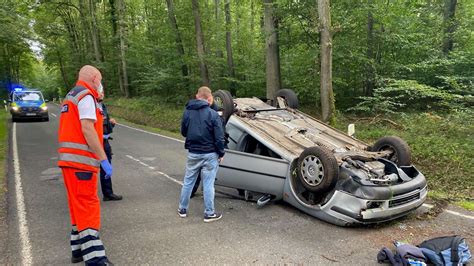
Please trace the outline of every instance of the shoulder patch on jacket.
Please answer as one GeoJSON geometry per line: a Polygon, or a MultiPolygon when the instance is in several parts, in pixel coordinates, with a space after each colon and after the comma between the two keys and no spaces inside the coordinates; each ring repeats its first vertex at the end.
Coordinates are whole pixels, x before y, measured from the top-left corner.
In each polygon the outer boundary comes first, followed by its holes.
{"type": "Polygon", "coordinates": [[[68,112],[68,104],[63,104],[63,105],[61,109],[61,113],[65,113],[68,112]]]}

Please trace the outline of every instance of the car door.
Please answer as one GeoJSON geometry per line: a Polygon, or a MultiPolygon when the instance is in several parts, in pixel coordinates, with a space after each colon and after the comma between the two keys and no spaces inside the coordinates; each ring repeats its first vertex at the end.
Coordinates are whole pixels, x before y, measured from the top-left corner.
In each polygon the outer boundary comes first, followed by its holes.
{"type": "Polygon", "coordinates": [[[226,127],[229,137],[229,149],[226,149],[226,153],[224,159],[219,166],[217,176],[216,185],[241,189],[279,196],[282,194],[285,180],[289,170],[289,165],[287,161],[280,158],[274,158],[269,156],[269,151],[258,154],[257,150],[259,145],[263,147],[262,143],[255,143],[255,150],[253,146],[255,140],[253,137],[229,123],[226,127]]]}

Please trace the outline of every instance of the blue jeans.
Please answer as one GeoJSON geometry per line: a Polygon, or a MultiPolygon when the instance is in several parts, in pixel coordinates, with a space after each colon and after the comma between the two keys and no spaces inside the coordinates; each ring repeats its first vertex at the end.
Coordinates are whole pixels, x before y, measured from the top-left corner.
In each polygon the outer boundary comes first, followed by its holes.
{"type": "Polygon", "coordinates": [[[180,199],[179,208],[182,209],[188,209],[190,197],[199,172],[201,170],[201,176],[203,181],[203,185],[205,214],[210,215],[214,214],[214,199],[215,195],[214,184],[218,167],[218,157],[217,153],[198,154],[192,153],[188,153],[186,168],[180,199]]]}

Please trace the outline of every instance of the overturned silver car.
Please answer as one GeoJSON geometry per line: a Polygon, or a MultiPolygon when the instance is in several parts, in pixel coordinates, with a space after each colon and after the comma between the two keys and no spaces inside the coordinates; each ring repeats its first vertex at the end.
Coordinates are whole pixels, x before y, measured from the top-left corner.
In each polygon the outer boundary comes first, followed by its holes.
{"type": "Polygon", "coordinates": [[[223,113],[226,124],[225,128],[228,135],[228,146],[225,157],[218,170],[216,184],[244,191],[256,192],[264,195],[258,203],[282,200],[287,202],[305,213],[331,223],[344,226],[382,222],[403,216],[419,207],[425,201],[427,193],[426,178],[411,163],[411,155],[407,143],[398,137],[390,136],[379,139],[374,145],[370,146],[297,110],[298,100],[292,90],[281,90],[277,92],[276,106],[272,106],[257,98],[242,98],[232,99],[230,93],[221,90],[214,93],[214,97],[223,113]]]}

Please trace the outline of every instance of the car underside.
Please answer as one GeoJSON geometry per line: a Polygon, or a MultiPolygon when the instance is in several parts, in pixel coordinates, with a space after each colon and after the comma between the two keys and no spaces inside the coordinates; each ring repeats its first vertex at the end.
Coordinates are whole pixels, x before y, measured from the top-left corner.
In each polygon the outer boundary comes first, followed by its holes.
{"type": "MultiPolygon", "coordinates": [[[[262,194],[265,199],[282,200],[311,215],[332,223],[340,225],[366,224],[394,219],[414,210],[424,202],[427,193],[426,178],[412,165],[408,144],[399,138],[394,136],[384,137],[371,146],[286,105],[280,98],[277,106],[272,106],[257,98],[237,98],[232,100],[232,115],[224,116],[228,138],[228,146],[225,159],[219,168],[216,184],[219,185],[262,194]]],[[[225,102],[229,100],[229,94],[213,96],[225,102]]]]}

